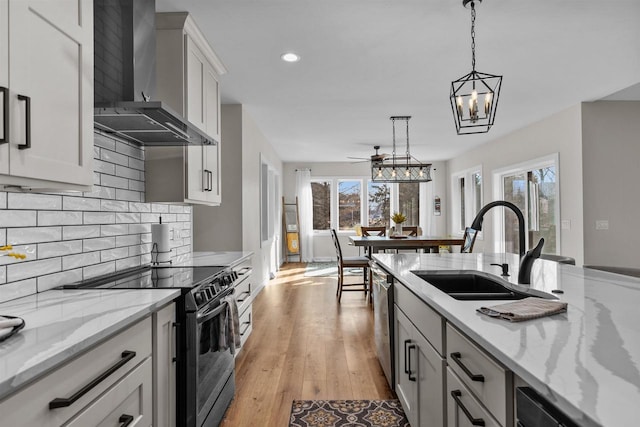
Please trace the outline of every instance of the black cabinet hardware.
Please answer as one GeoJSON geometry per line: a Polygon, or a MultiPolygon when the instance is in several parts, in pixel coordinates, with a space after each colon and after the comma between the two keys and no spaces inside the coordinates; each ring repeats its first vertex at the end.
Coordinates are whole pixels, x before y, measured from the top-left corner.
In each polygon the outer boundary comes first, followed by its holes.
{"type": "Polygon", "coordinates": [[[471,423],[472,425],[477,426],[485,426],[485,421],[481,418],[474,418],[468,410],[463,404],[459,398],[463,393],[459,390],[452,390],[451,395],[455,401],[456,405],[460,407],[465,415],[471,423]]]}
{"type": "Polygon", "coordinates": [[[26,143],[18,145],[18,149],[27,149],[31,148],[31,97],[23,95],[18,95],[18,101],[25,101],[25,114],[26,112],[25,121],[25,135],[26,143]]]}
{"type": "Polygon", "coordinates": [[[211,171],[209,171],[209,191],[213,191],[213,172],[211,171]]]}
{"type": "MultiPolygon", "coordinates": [[[[181,323],[177,322],[173,322],[173,326],[175,330],[175,343],[174,343],[176,350],[180,344],[180,339],[181,337],[179,336],[181,329],[181,323]]],[[[180,352],[176,352],[174,357],[172,358],[172,362],[174,363],[178,361],[180,352]]]]}
{"type": "Polygon", "coordinates": [[[413,344],[408,347],[408,361],[409,365],[408,372],[408,378],[409,380],[414,382],[416,381],[416,377],[414,376],[412,376],[411,364],[411,351],[412,349],[417,351],[417,346],[414,344],[413,344]]]}
{"type": "Polygon", "coordinates": [[[408,363],[407,359],[408,355],[408,351],[407,347],[411,342],[411,340],[405,340],[404,343],[404,371],[406,374],[410,374],[410,371],[408,367],[408,363]]]}
{"type": "Polygon", "coordinates": [[[3,95],[3,136],[0,140],[0,144],[8,143],[9,137],[9,122],[10,124],[9,115],[9,89],[6,87],[0,87],[0,91],[3,95]]]}
{"type": "Polygon", "coordinates": [[[71,406],[74,403],[80,398],[128,362],[137,356],[135,351],[124,350],[121,354],[121,360],[120,360],[74,394],[68,398],[56,398],[49,402],[49,409],[53,409],[71,406]]]}
{"type": "Polygon", "coordinates": [[[460,367],[469,378],[473,381],[480,382],[484,382],[485,378],[482,374],[474,374],[464,365],[460,359],[461,357],[461,353],[459,352],[454,352],[450,354],[450,356],[460,367]]]}
{"type": "Polygon", "coordinates": [[[244,335],[249,328],[251,324],[251,321],[246,321],[248,322],[242,322],[244,323],[241,325],[245,325],[244,329],[241,330],[240,333],[241,336],[244,335]]]}
{"type": "Polygon", "coordinates": [[[123,414],[119,417],[118,422],[121,423],[121,427],[126,427],[130,425],[133,422],[134,418],[132,415],[124,414],[123,414]]]}
{"type": "Polygon", "coordinates": [[[251,292],[249,291],[244,291],[246,292],[242,292],[239,296],[238,294],[237,301],[237,303],[241,303],[245,301],[251,294],[251,292]],[[246,295],[246,297],[242,297],[245,295],[246,295]]]}

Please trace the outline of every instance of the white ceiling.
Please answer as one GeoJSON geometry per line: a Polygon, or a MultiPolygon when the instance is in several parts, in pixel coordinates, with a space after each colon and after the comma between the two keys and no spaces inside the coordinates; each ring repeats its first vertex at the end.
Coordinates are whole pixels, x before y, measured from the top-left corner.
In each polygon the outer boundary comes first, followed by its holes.
{"type": "MultiPolygon", "coordinates": [[[[221,79],[223,103],[241,103],[284,161],[348,161],[347,156],[370,156],[373,145],[382,145],[384,153],[391,151],[392,133],[390,115],[411,115],[410,128],[411,153],[423,161],[444,160],[583,101],[606,99],[640,100],[640,0],[486,0],[476,8],[476,70],[504,76],[495,124],[488,134],[457,136],[448,98],[450,82],[471,71],[470,11],[456,0],[157,0],[157,11],[189,11],[229,71],[221,79]],[[302,56],[302,61],[292,64],[280,61],[280,54],[291,50],[302,56]]],[[[398,151],[404,151],[404,132],[397,135],[398,151]]]]}

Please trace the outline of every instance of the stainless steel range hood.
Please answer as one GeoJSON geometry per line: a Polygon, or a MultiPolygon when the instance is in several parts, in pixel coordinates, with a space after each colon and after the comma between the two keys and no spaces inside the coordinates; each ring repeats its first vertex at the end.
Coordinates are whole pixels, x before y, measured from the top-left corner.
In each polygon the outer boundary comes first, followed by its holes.
{"type": "Polygon", "coordinates": [[[96,128],[119,136],[137,144],[148,146],[168,146],[217,144],[215,140],[162,102],[154,99],[156,82],[155,73],[156,64],[155,25],[155,0],[94,0],[94,124],[96,128]]]}

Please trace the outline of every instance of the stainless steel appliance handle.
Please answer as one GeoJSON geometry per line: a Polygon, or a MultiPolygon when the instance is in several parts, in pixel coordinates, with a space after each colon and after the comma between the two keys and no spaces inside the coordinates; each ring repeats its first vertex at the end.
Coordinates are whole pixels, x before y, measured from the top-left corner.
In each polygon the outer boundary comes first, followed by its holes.
{"type": "Polygon", "coordinates": [[[197,323],[203,323],[219,315],[222,311],[226,309],[226,305],[229,304],[225,301],[216,308],[203,314],[198,316],[197,319],[197,323]]]}

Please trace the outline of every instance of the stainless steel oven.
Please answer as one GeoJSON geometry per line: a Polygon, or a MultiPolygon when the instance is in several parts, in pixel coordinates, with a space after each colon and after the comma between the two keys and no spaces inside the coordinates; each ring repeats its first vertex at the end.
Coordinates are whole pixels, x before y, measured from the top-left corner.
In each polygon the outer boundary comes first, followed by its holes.
{"type": "Polygon", "coordinates": [[[143,267],[112,275],[64,286],[64,288],[136,289],[143,288],[173,288],[181,290],[181,296],[175,300],[176,312],[176,425],[180,427],[201,427],[218,426],[235,393],[234,356],[235,335],[231,325],[237,312],[231,305],[235,305],[234,286],[239,280],[239,273],[228,267],[143,267]]]}

